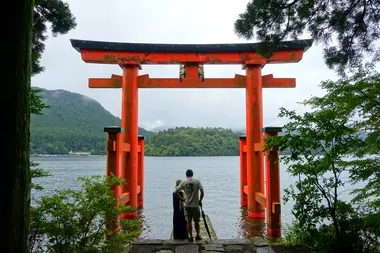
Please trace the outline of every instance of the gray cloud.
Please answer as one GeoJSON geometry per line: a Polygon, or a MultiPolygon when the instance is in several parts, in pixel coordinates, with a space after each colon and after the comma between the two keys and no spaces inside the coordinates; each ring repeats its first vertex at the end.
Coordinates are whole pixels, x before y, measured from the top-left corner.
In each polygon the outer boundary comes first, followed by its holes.
{"type": "MultiPolygon", "coordinates": [[[[190,1],[162,0],[158,1],[152,0],[127,1],[119,0],[108,1],[96,0],[83,0],[79,1],[69,0],[70,7],[77,19],[78,27],[66,35],[48,39],[46,50],[41,61],[47,70],[32,79],[33,85],[49,89],[64,89],[94,98],[113,114],[120,117],[121,105],[121,91],[116,89],[89,89],[87,85],[89,77],[108,77],[112,74],[122,74],[119,66],[95,64],[87,64],[82,61],[79,53],[72,49],[69,38],[109,41],[159,43],[223,43],[246,42],[235,35],[233,31],[233,24],[240,13],[244,11],[247,1],[196,0],[190,1]]],[[[217,126],[239,128],[245,126],[245,93],[243,89],[164,89],[139,89],[139,119],[140,125],[148,128],[161,125],[217,126]]],[[[264,125],[280,125],[284,122],[277,117],[279,106],[303,111],[306,109],[296,103],[312,95],[323,94],[318,85],[324,79],[336,79],[336,75],[325,67],[321,48],[315,45],[305,54],[301,63],[268,65],[263,70],[263,74],[272,74],[276,77],[297,77],[297,87],[293,89],[267,89],[263,90],[264,125]]],[[[232,77],[236,74],[245,74],[240,66],[205,66],[205,77],[232,77]]],[[[152,77],[178,77],[179,66],[151,66],[144,66],[140,74],[148,73],[152,77]]]]}

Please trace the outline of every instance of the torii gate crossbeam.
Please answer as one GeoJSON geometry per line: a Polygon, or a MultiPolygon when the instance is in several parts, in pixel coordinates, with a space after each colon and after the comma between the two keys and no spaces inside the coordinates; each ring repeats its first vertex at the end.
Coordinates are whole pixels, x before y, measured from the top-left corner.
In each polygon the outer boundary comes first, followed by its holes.
{"type": "MultiPolygon", "coordinates": [[[[128,204],[133,207],[143,207],[143,166],[144,146],[143,139],[138,137],[138,88],[246,88],[246,137],[240,138],[241,176],[240,192],[241,196],[241,206],[248,206],[248,216],[257,219],[265,218],[264,208],[266,208],[268,232],[270,236],[281,236],[280,217],[280,205],[279,166],[274,162],[278,157],[278,151],[270,151],[273,158],[267,157],[266,166],[267,183],[266,194],[264,188],[264,155],[262,151],[263,141],[263,125],[262,88],[294,88],[296,84],[295,78],[275,78],[271,75],[262,75],[261,68],[267,64],[286,63],[295,63],[301,60],[305,51],[312,46],[312,40],[287,41],[280,44],[274,54],[269,58],[265,58],[256,52],[258,45],[254,43],[234,44],[162,44],[128,43],[76,40],[71,40],[72,46],[81,54],[82,60],[88,63],[111,64],[117,64],[124,70],[122,75],[113,75],[109,78],[90,78],[88,84],[89,88],[122,88],[122,105],[121,128],[104,129],[108,132],[107,143],[107,173],[111,172],[126,179],[128,183],[126,188],[119,188],[114,191],[122,204],[128,204]],[[233,78],[204,78],[199,71],[199,66],[206,64],[242,64],[246,70],[246,75],[237,75],[233,78]],[[138,70],[145,64],[180,64],[185,66],[185,74],[177,78],[151,78],[147,75],[138,76],[138,70]]],[[[277,135],[279,128],[265,128],[265,135],[277,135]]],[[[132,217],[137,214],[133,212],[132,217]]]]}

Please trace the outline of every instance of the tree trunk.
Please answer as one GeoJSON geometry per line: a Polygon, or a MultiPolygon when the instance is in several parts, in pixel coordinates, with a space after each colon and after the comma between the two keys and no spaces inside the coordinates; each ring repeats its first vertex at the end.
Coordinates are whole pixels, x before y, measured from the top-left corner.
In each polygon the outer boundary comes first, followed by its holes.
{"type": "Polygon", "coordinates": [[[1,252],[8,253],[22,253],[29,252],[28,239],[29,231],[30,185],[31,181],[29,163],[30,96],[31,62],[31,52],[32,24],[34,0],[14,0],[12,1],[7,1],[7,14],[2,15],[2,31],[1,48],[3,52],[1,61],[3,63],[1,68],[2,74],[1,90],[0,94],[1,98],[1,145],[2,146],[1,159],[2,165],[0,179],[1,194],[0,201],[1,216],[0,217],[0,230],[2,230],[2,234],[0,242],[1,252]]]}

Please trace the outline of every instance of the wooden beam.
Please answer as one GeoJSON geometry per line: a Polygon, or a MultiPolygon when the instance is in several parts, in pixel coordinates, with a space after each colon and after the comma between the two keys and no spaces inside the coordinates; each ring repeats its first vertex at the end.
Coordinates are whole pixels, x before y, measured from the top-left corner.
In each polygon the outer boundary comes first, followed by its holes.
{"type": "Polygon", "coordinates": [[[267,59],[255,52],[237,52],[215,53],[214,52],[208,53],[198,53],[194,52],[182,53],[177,52],[169,53],[151,52],[153,53],[137,52],[111,51],[80,49],[82,60],[88,63],[117,64],[121,65],[126,64],[183,64],[189,62],[201,64],[258,64],[263,65],[267,63],[299,62],[303,58],[304,49],[295,49],[276,51],[271,58],[267,59]]]}
{"type": "MultiPolygon", "coordinates": [[[[118,200],[119,204],[123,204],[126,205],[129,201],[129,193],[124,193],[120,195],[119,194],[118,200]]],[[[137,193],[139,194],[141,191],[141,187],[139,184],[137,188],[137,193]]]]}
{"type": "Polygon", "coordinates": [[[119,194],[118,200],[119,204],[122,204],[126,205],[129,201],[129,193],[124,193],[120,195],[119,194]]]}
{"type": "Polygon", "coordinates": [[[245,76],[235,75],[235,78],[208,78],[203,80],[198,78],[186,78],[182,79],[182,81],[178,78],[149,78],[149,75],[139,76],[139,88],[245,88],[245,76]]]}
{"type": "Polygon", "coordinates": [[[130,152],[130,143],[124,143],[120,142],[119,146],[120,144],[120,150],[124,151],[125,152],[130,152]]]}
{"type": "Polygon", "coordinates": [[[247,194],[248,194],[248,187],[246,184],[243,188],[244,193],[247,194]]]}
{"type": "Polygon", "coordinates": [[[263,193],[259,192],[256,192],[255,194],[255,198],[256,200],[261,206],[266,207],[266,197],[263,193]]]}
{"type": "Polygon", "coordinates": [[[116,79],[110,78],[89,78],[88,83],[88,87],[91,88],[121,88],[121,81],[116,79]]]}
{"type": "MultiPolygon", "coordinates": [[[[263,149],[263,143],[255,143],[254,146],[254,151],[257,152],[261,152],[263,149]]],[[[244,145],[243,148],[243,152],[247,152],[247,145],[244,145]]]]}
{"type": "Polygon", "coordinates": [[[268,75],[263,75],[262,78],[262,87],[265,88],[295,88],[296,86],[296,78],[274,78],[272,73],[268,75]]]}
{"type": "Polygon", "coordinates": [[[279,202],[272,202],[272,213],[275,214],[281,214],[281,206],[279,202]]]}
{"type": "MultiPolygon", "coordinates": [[[[139,88],[245,88],[246,84],[246,77],[243,75],[237,75],[233,78],[205,78],[203,82],[202,79],[196,78],[183,78],[182,81],[178,78],[150,78],[148,74],[138,76],[138,82],[139,88]]],[[[273,74],[262,76],[263,88],[294,88],[296,84],[295,78],[273,78],[273,74]]],[[[122,76],[112,74],[111,78],[90,78],[88,83],[89,88],[121,88],[122,76]]]]}

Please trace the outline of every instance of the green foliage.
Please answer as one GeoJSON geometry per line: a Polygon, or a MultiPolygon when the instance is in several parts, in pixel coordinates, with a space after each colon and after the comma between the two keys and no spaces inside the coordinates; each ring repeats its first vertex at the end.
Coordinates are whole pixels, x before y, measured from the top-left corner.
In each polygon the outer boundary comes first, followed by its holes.
{"type": "MultiPolygon", "coordinates": [[[[293,0],[289,1],[277,0],[251,0],[247,5],[245,12],[241,14],[235,23],[235,31],[238,35],[247,39],[251,39],[256,36],[258,40],[264,42],[263,51],[272,53],[280,41],[288,38],[295,39],[306,33],[317,42],[321,43],[325,46],[324,51],[324,55],[326,63],[330,68],[337,67],[341,73],[345,67],[355,63],[367,53],[379,53],[379,48],[375,43],[380,37],[379,23],[380,17],[380,2],[371,0],[346,1],[308,0],[293,0]],[[331,43],[335,37],[337,45],[331,43]]],[[[374,59],[379,55],[374,54],[374,59]]]]}
{"type": "Polygon", "coordinates": [[[217,128],[202,128],[180,127],[170,129],[157,133],[159,134],[154,135],[148,139],[145,145],[145,155],[150,156],[235,156],[239,155],[239,135],[241,134],[236,133],[229,129],[217,128]]]}
{"type": "Polygon", "coordinates": [[[379,97],[378,74],[369,69],[355,73],[350,77],[343,78],[335,82],[330,81],[322,82],[322,88],[327,89],[327,95],[321,98],[315,97],[302,103],[312,107],[313,111],[300,115],[292,111],[281,108],[279,116],[288,118],[289,122],[284,127],[286,131],[284,136],[265,138],[265,150],[279,146],[282,150],[287,149],[291,153],[281,159],[288,165],[288,172],[299,180],[285,191],[284,201],[291,199],[295,202],[292,213],[296,217],[296,222],[287,236],[287,240],[311,246],[318,250],[331,250],[331,252],[376,252],[380,247],[380,210],[379,155],[367,156],[376,153],[379,149],[378,139],[372,136],[378,136],[379,122],[377,118],[379,107],[377,103],[379,97]],[[347,184],[365,183],[365,187],[361,188],[357,186],[355,190],[349,189],[355,198],[351,201],[344,201],[341,196],[344,187],[351,187],[347,184]],[[318,155],[313,154],[313,150],[318,150],[318,155]],[[366,131],[366,136],[362,135],[360,131],[366,131]]]}
{"type": "Polygon", "coordinates": [[[329,108],[349,117],[351,120],[346,124],[351,128],[364,132],[363,136],[365,141],[361,146],[354,150],[355,155],[360,157],[364,155],[376,155],[369,157],[347,161],[346,165],[351,167],[351,172],[350,176],[354,183],[362,182],[366,182],[364,188],[355,190],[356,196],[355,201],[359,201],[363,199],[372,198],[372,203],[380,208],[380,160],[378,156],[380,152],[380,75],[375,69],[374,64],[368,64],[356,67],[358,70],[349,77],[340,79],[337,82],[329,81],[322,82],[321,87],[327,91],[326,95],[322,97],[315,97],[303,102],[307,105],[311,105],[314,108],[329,108]]]}
{"type": "Polygon", "coordinates": [[[31,161],[30,164],[30,171],[32,180],[31,185],[31,189],[38,190],[43,190],[43,187],[40,185],[33,182],[33,179],[36,178],[46,177],[52,175],[42,168],[38,167],[39,165],[40,164],[31,161]]]}
{"type": "MultiPolygon", "coordinates": [[[[106,133],[102,132],[105,126],[120,126],[120,119],[114,116],[100,105],[97,101],[82,95],[62,90],[49,90],[39,89],[43,98],[43,103],[50,104],[49,108],[42,109],[42,114],[36,114],[31,116],[31,153],[46,154],[66,154],[71,151],[76,151],[91,152],[94,154],[105,154],[105,149],[106,133]]],[[[147,137],[151,136],[153,133],[139,127],[139,134],[143,135],[147,137]]]]}
{"type": "MultiPolygon", "coordinates": [[[[53,36],[62,35],[75,28],[76,26],[75,18],[70,11],[68,3],[66,3],[61,0],[36,0],[34,8],[33,21],[32,51],[32,76],[40,73],[45,70],[41,65],[40,60],[45,49],[45,42],[48,36],[46,35],[48,26],[50,26],[53,36]]],[[[31,92],[31,114],[42,114],[42,110],[48,106],[42,102],[42,97],[38,96],[39,90],[33,89],[31,92]]]]}
{"type": "Polygon", "coordinates": [[[337,215],[339,202],[338,196],[339,190],[344,184],[341,178],[348,169],[345,161],[361,143],[360,139],[353,134],[356,132],[344,125],[349,121],[347,116],[338,114],[330,110],[323,110],[307,113],[301,116],[292,111],[281,108],[280,117],[287,117],[290,121],[286,126],[286,135],[279,137],[275,137],[266,139],[268,146],[272,147],[277,145],[282,149],[290,149],[290,155],[282,158],[283,162],[288,165],[288,172],[293,176],[298,177],[298,182],[286,191],[288,197],[295,199],[294,214],[302,226],[309,230],[315,229],[318,223],[319,219],[323,218],[333,222],[337,227],[336,232],[338,237],[341,235],[335,220],[337,215]],[[314,155],[312,150],[321,150],[321,155],[314,155]]]}
{"type": "Polygon", "coordinates": [[[48,36],[46,35],[48,24],[53,35],[54,36],[61,35],[65,34],[76,27],[76,23],[75,18],[71,12],[68,4],[61,0],[35,0],[33,23],[32,58],[32,75],[41,73],[44,69],[40,64],[40,60],[45,49],[45,45],[44,44],[48,36]]]}
{"type": "Polygon", "coordinates": [[[284,230],[285,236],[282,243],[288,246],[300,246],[314,250],[317,252],[360,252],[375,253],[379,252],[379,246],[380,224],[379,217],[380,213],[358,208],[353,209],[351,205],[346,205],[340,210],[343,211],[339,217],[339,223],[342,234],[341,235],[340,244],[338,246],[333,224],[323,224],[316,229],[310,230],[305,229],[303,225],[298,220],[289,227],[284,230]]]}
{"type": "Polygon", "coordinates": [[[128,213],[134,210],[128,206],[117,206],[117,201],[110,187],[125,184],[123,180],[114,176],[108,177],[93,176],[89,178],[80,178],[82,185],[79,190],[61,190],[50,196],[43,196],[31,210],[30,243],[30,248],[31,252],[52,252],[56,253],[73,252],[121,252],[124,245],[130,242],[140,234],[141,230],[141,221],[137,220],[121,221],[121,228],[118,235],[114,235],[113,229],[111,225],[114,220],[122,213],[128,213]],[[106,235],[112,236],[109,240],[106,240],[106,235]]]}
{"type": "Polygon", "coordinates": [[[42,115],[43,113],[43,109],[51,107],[44,103],[43,101],[43,97],[38,94],[44,91],[40,89],[31,89],[31,114],[35,114],[42,115]]]}

